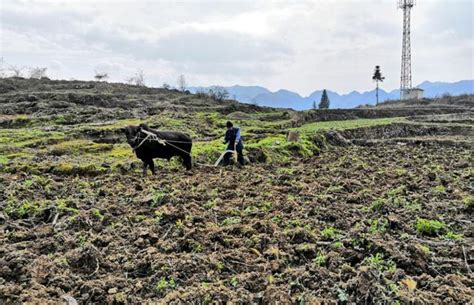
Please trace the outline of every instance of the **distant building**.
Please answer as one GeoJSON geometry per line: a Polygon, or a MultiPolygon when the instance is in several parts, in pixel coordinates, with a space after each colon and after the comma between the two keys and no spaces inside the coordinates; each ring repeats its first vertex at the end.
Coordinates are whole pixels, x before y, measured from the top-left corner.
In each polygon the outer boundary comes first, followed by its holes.
{"type": "Polygon", "coordinates": [[[402,90],[401,98],[402,100],[417,99],[422,99],[424,90],[419,88],[412,88],[410,89],[406,89],[402,90]]]}

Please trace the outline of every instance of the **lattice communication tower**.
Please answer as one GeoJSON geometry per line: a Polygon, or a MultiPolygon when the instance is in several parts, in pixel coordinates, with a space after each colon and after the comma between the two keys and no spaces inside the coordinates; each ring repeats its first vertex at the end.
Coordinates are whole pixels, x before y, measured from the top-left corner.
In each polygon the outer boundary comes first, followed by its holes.
{"type": "Polygon", "coordinates": [[[411,19],[411,10],[415,4],[415,0],[398,0],[398,7],[403,10],[403,34],[402,51],[401,74],[400,97],[402,99],[406,98],[409,94],[412,88],[411,56],[411,31],[410,27],[411,19]]]}

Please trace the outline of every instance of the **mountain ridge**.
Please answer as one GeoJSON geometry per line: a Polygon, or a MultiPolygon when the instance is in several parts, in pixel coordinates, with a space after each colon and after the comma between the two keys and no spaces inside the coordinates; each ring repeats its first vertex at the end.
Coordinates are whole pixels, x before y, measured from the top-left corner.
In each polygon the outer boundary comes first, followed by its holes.
{"type": "MultiPolygon", "coordinates": [[[[265,106],[281,108],[291,108],[297,110],[304,110],[311,109],[314,101],[318,104],[321,98],[323,90],[319,89],[314,91],[308,96],[302,96],[296,92],[285,89],[280,89],[274,92],[262,86],[249,86],[235,85],[233,86],[228,86],[190,87],[189,90],[194,93],[201,91],[206,91],[218,87],[225,88],[229,93],[229,97],[234,99],[240,102],[256,104],[260,106],[265,106]]],[[[424,90],[424,96],[430,98],[447,94],[453,95],[470,94],[474,94],[474,80],[463,80],[455,82],[438,82],[425,81],[416,86],[424,90]]],[[[327,90],[328,95],[331,102],[331,108],[354,108],[360,105],[366,104],[375,105],[376,94],[375,90],[361,92],[354,90],[345,94],[339,94],[338,92],[327,90]]],[[[379,88],[379,101],[394,100],[399,99],[400,94],[398,89],[387,91],[379,88]]]]}

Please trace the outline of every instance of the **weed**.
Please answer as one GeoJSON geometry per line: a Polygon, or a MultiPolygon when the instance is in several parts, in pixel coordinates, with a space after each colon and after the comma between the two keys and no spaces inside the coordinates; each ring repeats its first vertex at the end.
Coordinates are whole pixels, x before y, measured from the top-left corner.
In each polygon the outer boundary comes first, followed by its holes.
{"type": "Polygon", "coordinates": [[[277,174],[280,175],[293,175],[294,171],[294,169],[288,168],[281,168],[277,169],[277,174]]]}
{"type": "Polygon", "coordinates": [[[416,199],[411,202],[405,202],[405,208],[412,211],[420,211],[422,209],[422,205],[420,204],[418,199],[416,199]]]}
{"type": "Polygon", "coordinates": [[[462,200],[463,203],[467,209],[472,209],[474,206],[474,196],[470,195],[466,195],[462,200]]]}
{"type": "Polygon", "coordinates": [[[34,181],[32,179],[28,179],[24,181],[23,182],[23,187],[27,189],[31,188],[33,185],[34,181]]]}
{"type": "Polygon", "coordinates": [[[152,194],[151,206],[152,208],[157,206],[158,205],[162,204],[164,200],[166,197],[166,193],[165,193],[161,191],[154,191],[152,194]]]}
{"type": "Polygon", "coordinates": [[[158,282],[155,287],[155,288],[157,292],[161,292],[167,289],[175,289],[177,286],[174,279],[173,278],[169,279],[165,278],[167,277],[162,277],[158,282]]]}
{"type": "Polygon", "coordinates": [[[269,275],[267,278],[267,281],[269,285],[272,285],[274,281],[275,280],[273,275],[269,275]]]}
{"type": "Polygon", "coordinates": [[[334,227],[330,226],[326,227],[321,231],[321,236],[326,240],[333,240],[335,239],[337,235],[337,231],[334,227]]]}
{"type": "Polygon", "coordinates": [[[210,210],[214,208],[217,204],[217,200],[216,199],[212,199],[214,200],[211,200],[205,203],[204,206],[206,209],[210,210]]]}
{"type": "Polygon", "coordinates": [[[184,228],[184,222],[180,219],[179,219],[175,222],[176,228],[180,231],[182,231],[184,228]]]}
{"type": "Polygon", "coordinates": [[[383,198],[379,198],[372,202],[372,203],[370,207],[372,211],[378,211],[382,210],[383,206],[384,208],[387,203],[387,200],[383,198]]]}
{"type": "Polygon", "coordinates": [[[241,218],[239,217],[229,217],[225,219],[224,219],[221,224],[224,226],[232,225],[241,223],[241,218]]]}
{"type": "Polygon", "coordinates": [[[7,156],[0,155],[0,164],[4,164],[3,165],[8,163],[9,162],[9,158],[5,157],[7,156]]]}
{"type": "Polygon", "coordinates": [[[382,254],[380,253],[376,253],[376,255],[371,255],[363,260],[363,264],[366,264],[382,272],[387,271],[392,273],[396,271],[396,266],[394,262],[390,260],[385,261],[382,254]]]}
{"type": "Polygon", "coordinates": [[[390,290],[391,291],[396,295],[400,294],[399,293],[399,286],[396,284],[392,282],[391,281],[388,285],[388,287],[390,290]]]}
{"type": "Polygon", "coordinates": [[[273,205],[273,203],[269,201],[265,201],[257,205],[260,207],[264,210],[268,212],[268,211],[272,209],[273,205]]]}
{"type": "Polygon", "coordinates": [[[403,195],[405,195],[406,191],[406,186],[404,185],[402,185],[398,187],[390,190],[387,192],[387,196],[393,198],[403,195]]]}
{"type": "Polygon", "coordinates": [[[282,223],[283,220],[281,216],[279,215],[275,215],[277,216],[273,216],[271,220],[273,221],[271,222],[274,222],[278,224],[282,223]]]}
{"type": "Polygon", "coordinates": [[[100,210],[96,209],[93,209],[92,212],[92,214],[97,220],[102,221],[103,221],[104,217],[101,213],[100,210]]]}
{"type": "Polygon", "coordinates": [[[288,227],[291,228],[297,228],[302,226],[302,224],[300,220],[298,219],[293,219],[288,222],[288,227]]]}
{"type": "Polygon", "coordinates": [[[323,266],[325,265],[327,260],[327,256],[322,254],[320,251],[317,256],[313,259],[313,263],[318,267],[323,266]]]}
{"type": "Polygon", "coordinates": [[[430,253],[430,248],[427,246],[421,245],[423,244],[419,244],[415,246],[422,251],[425,255],[429,255],[430,253]]]}
{"type": "Polygon", "coordinates": [[[411,236],[407,233],[403,233],[400,235],[400,239],[403,240],[407,240],[411,239],[411,236]]]}
{"type": "Polygon", "coordinates": [[[383,218],[379,219],[371,220],[368,221],[370,225],[369,232],[372,234],[379,233],[383,233],[387,230],[388,226],[388,220],[383,218]]]}
{"type": "Polygon", "coordinates": [[[218,271],[222,271],[223,270],[225,266],[224,263],[220,262],[222,261],[217,261],[215,264],[215,266],[218,271]]]}
{"type": "Polygon", "coordinates": [[[251,214],[258,212],[259,210],[256,206],[250,205],[251,206],[247,206],[244,210],[244,213],[248,215],[251,214]]]}
{"type": "Polygon", "coordinates": [[[343,289],[339,288],[337,290],[338,296],[338,300],[343,304],[344,304],[348,301],[349,297],[345,291],[343,289]]]}
{"type": "Polygon", "coordinates": [[[185,216],[185,222],[191,224],[194,222],[194,217],[192,215],[188,214],[185,216]]]}
{"type": "Polygon", "coordinates": [[[202,244],[198,242],[193,240],[193,241],[190,242],[190,243],[192,250],[193,253],[199,253],[203,252],[203,246],[202,244]]]}
{"type": "Polygon", "coordinates": [[[233,276],[230,281],[230,282],[233,287],[237,287],[239,283],[237,277],[235,276],[233,276]]]}
{"type": "Polygon", "coordinates": [[[87,240],[87,236],[82,234],[81,234],[78,239],[79,243],[80,246],[83,247],[84,247],[85,243],[86,245],[87,240]]]}
{"type": "Polygon", "coordinates": [[[336,193],[341,191],[345,188],[343,186],[337,185],[335,186],[330,186],[330,187],[326,189],[326,193],[336,193]]]}
{"type": "Polygon", "coordinates": [[[157,210],[153,213],[155,214],[155,219],[156,223],[159,223],[163,218],[164,212],[159,210],[157,210]]]}
{"type": "Polygon", "coordinates": [[[7,201],[7,206],[5,210],[5,212],[9,215],[15,215],[21,218],[25,218],[33,216],[38,212],[41,206],[41,202],[34,202],[26,200],[25,200],[20,203],[18,203],[15,199],[11,198],[10,197],[7,201]]]}
{"type": "Polygon", "coordinates": [[[457,234],[451,231],[449,231],[444,235],[444,239],[455,241],[462,241],[464,238],[465,237],[461,234],[457,234]]]}
{"type": "Polygon", "coordinates": [[[423,235],[434,236],[438,235],[444,231],[445,231],[446,227],[446,225],[442,222],[435,220],[429,220],[421,218],[418,218],[416,222],[416,228],[417,232],[423,235]]]}
{"type": "Polygon", "coordinates": [[[446,188],[442,185],[438,185],[433,188],[433,189],[435,193],[442,194],[446,192],[446,188]]]}

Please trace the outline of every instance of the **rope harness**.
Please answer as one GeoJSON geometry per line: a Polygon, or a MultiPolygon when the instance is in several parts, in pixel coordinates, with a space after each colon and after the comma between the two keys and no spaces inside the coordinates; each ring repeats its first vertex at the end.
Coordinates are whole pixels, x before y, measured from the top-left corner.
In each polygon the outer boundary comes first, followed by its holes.
{"type": "MultiPolygon", "coordinates": [[[[136,150],[140,147],[148,140],[157,142],[162,145],[164,146],[168,145],[192,157],[191,153],[186,151],[175,145],[171,144],[172,143],[182,143],[189,144],[193,142],[187,141],[182,141],[166,140],[159,138],[157,134],[141,129],[137,134],[133,140],[135,142],[139,140],[142,140],[141,141],[137,146],[133,147],[133,151],[136,152],[136,150]],[[141,132],[145,134],[146,136],[142,139],[141,139],[140,134],[141,132]]],[[[225,150],[220,156],[216,162],[215,162],[214,166],[217,167],[227,153],[233,153],[234,159],[238,158],[235,150],[225,150]]]]}
{"type": "Polygon", "coordinates": [[[193,142],[187,141],[182,141],[166,140],[159,138],[157,134],[141,129],[137,134],[137,136],[132,140],[135,142],[141,139],[140,136],[141,131],[143,133],[146,135],[137,146],[133,147],[133,151],[135,151],[140,147],[148,140],[154,141],[164,146],[168,145],[190,156],[191,156],[191,153],[186,151],[183,149],[175,145],[171,144],[172,143],[185,143],[189,144],[193,142]]]}

